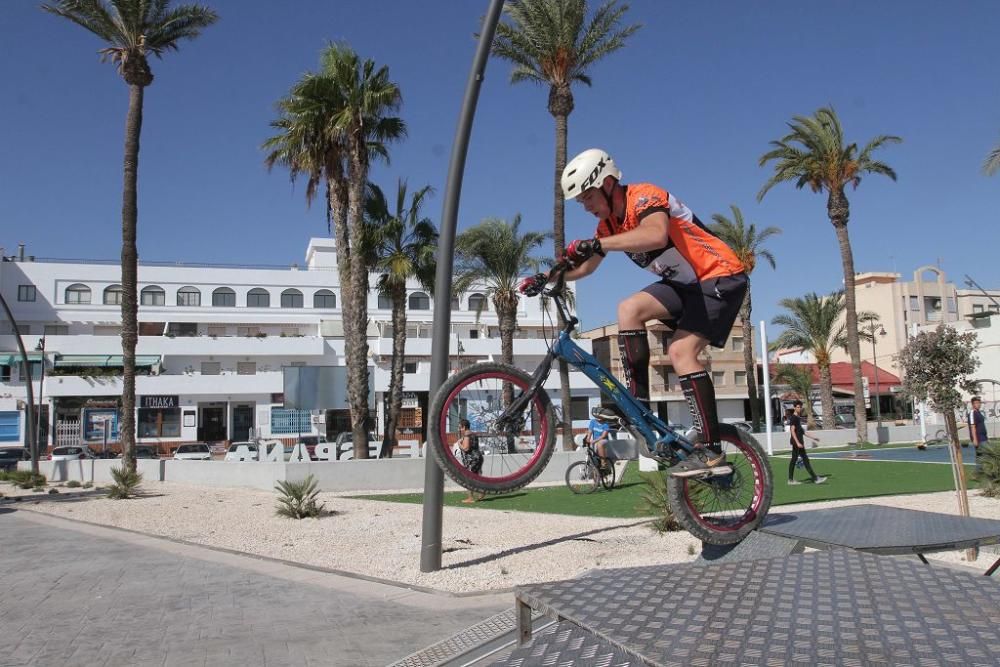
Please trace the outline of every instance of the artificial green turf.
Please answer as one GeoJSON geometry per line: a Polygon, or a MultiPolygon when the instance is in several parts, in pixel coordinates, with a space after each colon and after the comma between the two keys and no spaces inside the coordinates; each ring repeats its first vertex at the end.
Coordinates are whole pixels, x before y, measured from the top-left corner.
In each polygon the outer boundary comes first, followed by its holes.
{"type": "MultiPolygon", "coordinates": [[[[954,485],[951,466],[918,463],[816,459],[812,461],[817,474],[828,476],[828,482],[819,486],[807,481],[797,487],[786,484],[788,458],[770,459],[774,481],[773,505],[807,502],[953,490],[954,485]]],[[[575,495],[564,485],[526,488],[506,495],[490,496],[475,504],[465,504],[461,502],[467,495],[464,491],[444,493],[445,506],[603,517],[634,518],[643,516],[637,508],[642,504],[641,495],[644,488],[636,462],[628,464],[622,484],[609,491],[601,489],[589,495],[575,495]]],[[[362,499],[409,503],[422,503],[422,493],[355,496],[362,499]]],[[[799,469],[796,474],[801,481],[807,475],[799,469]]],[[[966,465],[967,477],[974,467],[966,465]]],[[[970,489],[977,485],[969,479],[970,489]]]]}

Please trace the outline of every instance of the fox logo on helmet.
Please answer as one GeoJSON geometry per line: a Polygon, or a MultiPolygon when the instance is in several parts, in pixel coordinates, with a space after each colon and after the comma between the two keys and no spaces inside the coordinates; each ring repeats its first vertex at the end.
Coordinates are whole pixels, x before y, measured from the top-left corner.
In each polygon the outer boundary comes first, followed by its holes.
{"type": "Polygon", "coordinates": [[[601,158],[600,160],[592,171],[583,182],[580,189],[581,192],[593,187],[599,176],[603,173],[606,166],[606,158],[601,158]]]}

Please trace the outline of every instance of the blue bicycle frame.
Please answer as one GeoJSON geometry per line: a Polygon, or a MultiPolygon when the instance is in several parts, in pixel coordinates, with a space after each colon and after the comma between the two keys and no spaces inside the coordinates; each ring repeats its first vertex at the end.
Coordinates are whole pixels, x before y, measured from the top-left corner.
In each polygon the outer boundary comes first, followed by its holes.
{"type": "Polygon", "coordinates": [[[694,445],[678,433],[672,427],[643,405],[609,372],[600,364],[596,358],[579,347],[570,336],[570,332],[577,321],[575,317],[570,317],[566,328],[559,334],[542,363],[535,372],[533,383],[526,395],[530,395],[541,389],[549,374],[553,361],[559,357],[585,374],[619,407],[626,419],[646,440],[647,448],[652,449],[659,445],[672,445],[680,458],[684,458],[694,449],[694,445]]]}

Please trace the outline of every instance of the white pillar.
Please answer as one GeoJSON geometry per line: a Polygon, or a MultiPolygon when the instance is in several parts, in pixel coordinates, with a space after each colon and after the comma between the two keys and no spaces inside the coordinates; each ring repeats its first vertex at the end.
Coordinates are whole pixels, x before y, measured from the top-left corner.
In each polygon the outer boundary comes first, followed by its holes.
{"type": "Polygon", "coordinates": [[[766,439],[767,452],[769,456],[773,454],[772,416],[770,394],[768,346],[764,319],[760,321],[761,337],[761,354],[763,362],[763,375],[765,406],[765,417],[766,439]]]}

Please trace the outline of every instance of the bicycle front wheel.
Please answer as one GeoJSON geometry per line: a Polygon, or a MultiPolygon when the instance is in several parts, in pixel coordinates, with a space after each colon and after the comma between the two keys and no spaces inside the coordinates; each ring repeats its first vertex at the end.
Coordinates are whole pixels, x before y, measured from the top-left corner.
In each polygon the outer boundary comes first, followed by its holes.
{"type": "Polygon", "coordinates": [[[507,409],[511,400],[515,401],[530,389],[533,378],[519,369],[502,363],[480,363],[453,375],[438,391],[431,406],[428,433],[430,447],[437,461],[447,475],[461,486],[472,491],[491,493],[507,492],[523,487],[537,477],[551,458],[555,440],[555,422],[551,402],[544,389],[539,389],[524,404],[524,408],[516,412],[507,409]],[[467,419],[484,457],[481,469],[473,471],[463,465],[461,454],[454,446],[458,439],[458,426],[461,419],[467,419]]]}
{"type": "Polygon", "coordinates": [[[570,490],[575,494],[590,494],[597,490],[600,484],[600,472],[588,461],[577,461],[568,467],[565,477],[566,483],[570,490]]]}
{"type": "Polygon", "coordinates": [[[682,478],[667,476],[668,502],[679,524],[695,537],[707,543],[719,545],[733,544],[742,540],[747,534],[761,525],[770,507],[773,491],[771,470],[763,450],[751,435],[727,424],[720,424],[720,435],[727,462],[734,469],[731,474],[706,478],[682,478]]]}
{"type": "Polygon", "coordinates": [[[607,469],[601,472],[601,484],[607,491],[614,487],[616,480],[615,463],[609,460],[607,469]]]}

